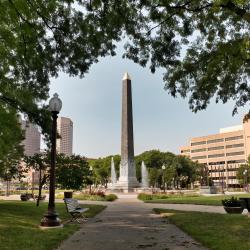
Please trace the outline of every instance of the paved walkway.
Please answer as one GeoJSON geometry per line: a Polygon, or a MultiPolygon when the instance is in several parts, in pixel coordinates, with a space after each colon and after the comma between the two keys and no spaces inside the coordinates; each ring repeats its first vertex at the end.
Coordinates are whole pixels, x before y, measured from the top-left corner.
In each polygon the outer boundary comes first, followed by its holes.
{"type": "MultiPolygon", "coordinates": [[[[120,199],[109,204],[105,210],[94,218],[82,225],[81,229],[68,239],[62,243],[58,250],[124,250],[137,249],[172,250],[193,249],[191,250],[206,249],[175,226],[169,223],[164,219],[152,212],[152,208],[162,206],[159,204],[146,204],[132,197],[120,197],[120,199]]],[[[87,202],[92,204],[95,202],[87,202]]]]}

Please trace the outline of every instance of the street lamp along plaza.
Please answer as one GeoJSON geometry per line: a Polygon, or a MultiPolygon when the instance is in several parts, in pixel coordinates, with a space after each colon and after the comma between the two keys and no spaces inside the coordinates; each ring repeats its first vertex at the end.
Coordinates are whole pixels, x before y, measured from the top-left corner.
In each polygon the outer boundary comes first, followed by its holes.
{"type": "Polygon", "coordinates": [[[50,178],[49,197],[48,210],[46,214],[44,216],[41,221],[41,227],[44,228],[49,228],[62,227],[61,220],[59,219],[55,209],[55,174],[56,152],[56,142],[57,126],[57,122],[58,114],[60,111],[62,107],[62,101],[58,98],[58,94],[56,92],[53,97],[53,98],[50,99],[49,104],[49,111],[51,111],[52,117],[52,124],[51,145],[51,159],[50,178]]]}
{"type": "Polygon", "coordinates": [[[243,185],[246,192],[248,192],[248,185],[247,181],[248,183],[247,178],[248,171],[246,168],[243,172],[244,179],[243,182],[244,184],[243,185]]]}
{"type": "Polygon", "coordinates": [[[163,163],[162,167],[163,173],[162,177],[163,179],[162,183],[163,181],[163,190],[165,194],[165,171],[166,167],[163,163]]]}

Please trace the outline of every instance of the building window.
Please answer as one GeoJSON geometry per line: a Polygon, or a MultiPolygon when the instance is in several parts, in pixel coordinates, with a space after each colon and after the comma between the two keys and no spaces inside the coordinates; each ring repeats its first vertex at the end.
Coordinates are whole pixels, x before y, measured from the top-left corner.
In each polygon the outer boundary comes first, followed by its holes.
{"type": "Polygon", "coordinates": [[[199,152],[203,152],[206,151],[206,148],[200,148],[202,149],[197,149],[191,150],[191,153],[199,152]]]}
{"type": "Polygon", "coordinates": [[[181,153],[189,153],[190,152],[189,148],[188,150],[181,150],[181,153]]]}
{"type": "Polygon", "coordinates": [[[237,136],[225,138],[225,141],[229,141],[236,140],[243,139],[243,135],[239,136],[237,136]]]}
{"type": "Polygon", "coordinates": [[[243,159],[239,160],[233,160],[226,162],[229,164],[242,163],[243,163],[247,162],[243,159]]]}
{"type": "Polygon", "coordinates": [[[213,143],[222,142],[224,141],[224,138],[221,138],[217,139],[212,139],[207,141],[207,144],[213,143]]]}
{"type": "Polygon", "coordinates": [[[244,151],[240,151],[238,152],[234,152],[226,153],[226,156],[233,156],[240,155],[244,155],[244,151]]]}
{"type": "Polygon", "coordinates": [[[214,154],[212,155],[208,155],[208,158],[212,158],[223,157],[226,155],[224,154],[214,154]]]}
{"type": "Polygon", "coordinates": [[[207,158],[205,154],[204,156],[196,156],[191,158],[192,160],[205,159],[207,158]]]}
{"type": "Polygon", "coordinates": [[[221,165],[225,164],[225,161],[220,161],[222,162],[209,162],[209,165],[221,165]]]}
{"type": "Polygon", "coordinates": [[[192,141],[191,146],[201,145],[206,144],[206,141],[200,141],[198,142],[193,142],[192,141]]]}
{"type": "Polygon", "coordinates": [[[240,147],[244,147],[244,145],[245,144],[242,143],[238,144],[226,145],[226,148],[231,148],[240,147]]]}
{"type": "Polygon", "coordinates": [[[207,149],[209,150],[207,151],[218,150],[224,149],[224,146],[219,146],[215,147],[211,147],[207,149]]]}

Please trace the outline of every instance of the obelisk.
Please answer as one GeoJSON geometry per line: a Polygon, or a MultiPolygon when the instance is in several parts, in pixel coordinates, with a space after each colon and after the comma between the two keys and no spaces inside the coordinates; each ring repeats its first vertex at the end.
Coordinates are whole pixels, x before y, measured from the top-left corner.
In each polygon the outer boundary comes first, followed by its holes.
{"type": "Polygon", "coordinates": [[[139,187],[139,184],[136,178],[134,158],[134,147],[133,124],[132,101],[131,79],[127,72],[126,72],[123,78],[122,85],[122,120],[121,143],[121,156],[120,171],[120,175],[119,180],[117,184],[117,188],[121,189],[125,192],[129,192],[135,190],[133,189],[139,187]]]}
{"type": "Polygon", "coordinates": [[[115,168],[114,159],[112,156],[111,163],[111,178],[112,188],[114,188],[117,181],[116,173],[115,168]]]}

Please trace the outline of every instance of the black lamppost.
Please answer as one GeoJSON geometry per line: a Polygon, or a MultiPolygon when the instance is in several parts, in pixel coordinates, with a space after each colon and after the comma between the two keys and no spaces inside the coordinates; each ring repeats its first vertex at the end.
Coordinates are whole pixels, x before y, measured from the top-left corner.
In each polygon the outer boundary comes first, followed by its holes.
{"type": "Polygon", "coordinates": [[[221,178],[221,188],[222,190],[221,189],[222,194],[225,194],[224,189],[224,167],[222,164],[221,178]]]}
{"type": "Polygon", "coordinates": [[[60,111],[62,107],[62,101],[58,98],[58,94],[55,93],[53,97],[53,98],[50,99],[49,104],[49,110],[51,111],[53,120],[52,126],[51,145],[51,160],[50,177],[49,198],[48,211],[44,216],[41,221],[41,227],[61,227],[61,221],[58,217],[58,215],[55,210],[55,173],[56,151],[56,144],[57,124],[57,120],[58,114],[60,111]]]}
{"type": "Polygon", "coordinates": [[[244,179],[243,182],[244,180],[244,185],[243,185],[246,192],[248,192],[248,187],[247,180],[247,176],[248,172],[246,168],[243,172],[244,179]]]}
{"type": "Polygon", "coordinates": [[[32,197],[34,200],[34,177],[35,171],[36,170],[32,169],[32,197]]]}
{"type": "Polygon", "coordinates": [[[163,190],[165,194],[165,171],[166,167],[163,163],[162,169],[163,173],[162,177],[163,181],[162,180],[163,186],[163,190]]]}
{"type": "Polygon", "coordinates": [[[90,196],[92,192],[91,188],[92,186],[93,181],[92,183],[93,168],[91,165],[89,168],[89,181],[90,183],[89,188],[89,192],[90,196]]]}

